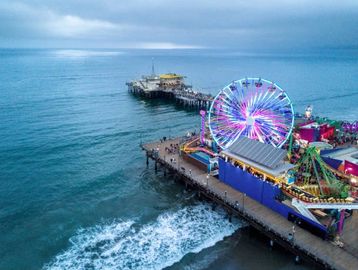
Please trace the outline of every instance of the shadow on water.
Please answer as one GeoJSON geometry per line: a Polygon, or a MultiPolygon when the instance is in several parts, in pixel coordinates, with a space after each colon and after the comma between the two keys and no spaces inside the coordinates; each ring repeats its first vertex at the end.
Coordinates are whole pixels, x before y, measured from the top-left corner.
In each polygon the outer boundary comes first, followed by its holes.
{"type": "Polygon", "coordinates": [[[245,226],[228,237],[219,242],[213,247],[209,247],[197,253],[189,253],[184,256],[182,260],[169,267],[165,268],[167,270],[176,270],[183,269],[187,270],[202,269],[213,270],[217,269],[228,270],[259,270],[263,269],[272,270],[300,270],[317,269],[312,265],[305,262],[298,264],[294,264],[294,255],[288,252],[281,247],[277,245],[270,247],[268,238],[249,226],[245,226]]]}

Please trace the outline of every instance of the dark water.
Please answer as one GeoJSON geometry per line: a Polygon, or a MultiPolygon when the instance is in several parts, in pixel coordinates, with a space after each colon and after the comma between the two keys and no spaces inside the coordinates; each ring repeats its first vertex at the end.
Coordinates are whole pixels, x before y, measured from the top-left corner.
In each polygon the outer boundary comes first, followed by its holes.
{"type": "Polygon", "coordinates": [[[358,74],[358,60],[352,57],[320,57],[244,56],[230,52],[188,51],[80,51],[58,50],[0,50],[0,269],[162,269],[263,269],[301,269],[308,266],[294,266],[292,256],[282,251],[270,251],[263,241],[247,235],[241,220],[229,223],[223,212],[211,210],[210,206],[195,200],[193,194],[184,192],[181,186],[174,183],[172,176],[156,175],[151,167],[146,168],[144,156],[139,147],[140,140],[151,141],[163,136],[174,136],[199,127],[200,119],[196,113],[183,110],[159,101],[148,102],[134,98],[127,93],[125,82],[150,71],[151,57],[155,57],[156,66],[159,72],[178,72],[189,76],[188,82],[215,94],[218,89],[236,79],[247,76],[260,76],[279,83],[288,93],[296,105],[296,110],[301,110],[308,104],[313,104],[315,113],[339,119],[356,120],[358,113],[358,88],[355,80],[358,74]]]}

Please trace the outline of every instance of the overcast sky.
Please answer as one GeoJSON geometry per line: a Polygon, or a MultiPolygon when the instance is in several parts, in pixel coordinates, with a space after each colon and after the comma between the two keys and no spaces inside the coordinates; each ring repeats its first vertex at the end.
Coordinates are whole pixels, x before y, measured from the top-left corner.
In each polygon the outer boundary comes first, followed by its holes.
{"type": "Polygon", "coordinates": [[[250,1],[234,0],[126,0],[75,0],[71,1],[61,0],[38,0],[24,1],[0,0],[0,47],[105,48],[231,48],[250,51],[290,50],[301,51],[324,48],[358,48],[358,0],[254,0],[250,1]]]}

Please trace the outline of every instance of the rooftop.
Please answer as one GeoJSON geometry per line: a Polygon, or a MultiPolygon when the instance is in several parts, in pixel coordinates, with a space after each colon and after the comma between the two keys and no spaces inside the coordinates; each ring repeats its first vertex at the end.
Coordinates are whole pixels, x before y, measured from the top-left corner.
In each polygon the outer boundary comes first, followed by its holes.
{"type": "Polygon", "coordinates": [[[231,145],[226,151],[249,160],[253,161],[271,169],[275,168],[281,164],[287,155],[287,151],[280,148],[275,147],[269,144],[262,143],[262,142],[250,139],[246,137],[242,136],[231,145]]]}
{"type": "Polygon", "coordinates": [[[166,74],[161,74],[159,75],[160,79],[181,79],[185,77],[183,76],[178,74],[172,73],[168,73],[166,74]]]}
{"type": "Polygon", "coordinates": [[[290,169],[296,166],[285,161],[285,157],[287,156],[287,151],[255,140],[250,139],[246,137],[240,137],[237,141],[232,144],[229,148],[221,152],[223,156],[224,155],[228,156],[236,160],[242,161],[244,163],[272,176],[277,177],[282,175],[290,169]]]}
{"type": "Polygon", "coordinates": [[[327,157],[343,161],[346,160],[353,163],[358,164],[358,147],[351,146],[351,147],[337,149],[336,151],[331,151],[327,153],[322,155],[323,157],[327,157]]]}

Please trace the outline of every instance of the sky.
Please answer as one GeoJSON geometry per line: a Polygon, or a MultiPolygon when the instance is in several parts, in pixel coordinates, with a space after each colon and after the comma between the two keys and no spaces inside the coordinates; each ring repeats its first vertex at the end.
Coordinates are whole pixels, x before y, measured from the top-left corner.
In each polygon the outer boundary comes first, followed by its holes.
{"type": "Polygon", "coordinates": [[[28,1],[0,0],[0,47],[13,48],[133,48],[142,49],[236,49],[246,51],[303,51],[327,49],[358,49],[358,0],[253,0],[249,1],[237,0],[117,0],[75,0],[71,1],[61,0],[34,0],[28,1]]]}

